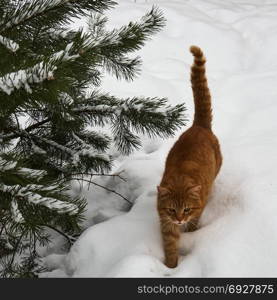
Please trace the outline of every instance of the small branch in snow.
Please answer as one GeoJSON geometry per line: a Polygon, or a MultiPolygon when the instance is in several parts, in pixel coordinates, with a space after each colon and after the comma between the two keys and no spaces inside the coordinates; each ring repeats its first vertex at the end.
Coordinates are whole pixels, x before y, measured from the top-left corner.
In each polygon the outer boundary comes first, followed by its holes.
{"type": "Polygon", "coordinates": [[[122,195],[116,191],[108,188],[93,181],[87,179],[81,178],[72,178],[72,180],[79,180],[87,182],[94,185],[102,188],[108,191],[109,192],[113,193],[119,196],[131,205],[132,205],[132,202],[122,195]]]}
{"type": "Polygon", "coordinates": [[[50,225],[44,224],[40,224],[40,226],[47,227],[55,231],[61,235],[66,238],[70,245],[72,245],[76,240],[77,239],[71,236],[69,236],[60,230],[50,225]]]}

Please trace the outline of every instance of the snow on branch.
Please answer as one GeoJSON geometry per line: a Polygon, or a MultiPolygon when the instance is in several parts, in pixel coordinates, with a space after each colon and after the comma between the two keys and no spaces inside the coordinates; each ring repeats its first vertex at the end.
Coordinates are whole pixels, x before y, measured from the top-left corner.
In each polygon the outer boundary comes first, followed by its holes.
{"type": "Polygon", "coordinates": [[[46,176],[47,172],[48,171],[42,170],[37,170],[26,168],[18,168],[17,171],[18,174],[21,175],[22,175],[28,178],[33,179],[39,180],[46,176]]]}
{"type": "MultiPolygon", "coordinates": [[[[78,213],[78,208],[75,204],[66,202],[56,199],[52,197],[43,196],[37,193],[40,191],[47,191],[47,188],[44,186],[34,184],[30,184],[23,187],[18,185],[9,186],[2,184],[0,186],[0,190],[3,192],[11,193],[14,198],[18,201],[25,200],[31,204],[44,206],[61,214],[65,213],[74,214],[78,213]]],[[[18,213],[17,206],[14,201],[13,208],[14,212],[18,213]]],[[[58,186],[54,186],[52,187],[48,187],[48,191],[58,189],[58,186]]]]}
{"type": "Polygon", "coordinates": [[[71,163],[76,166],[80,161],[81,156],[86,156],[90,158],[94,158],[103,160],[109,162],[110,158],[107,154],[103,152],[99,152],[89,145],[85,143],[85,142],[75,135],[74,136],[76,137],[74,137],[77,142],[81,143],[82,147],[82,149],[78,151],[74,151],[71,149],[54,141],[41,137],[36,137],[39,139],[44,142],[50,146],[55,148],[71,156],[71,163]]]}
{"type": "Polygon", "coordinates": [[[124,112],[129,112],[130,110],[135,111],[139,113],[151,112],[153,114],[158,114],[162,115],[166,117],[171,110],[171,106],[165,106],[166,99],[150,98],[128,98],[124,99],[114,98],[115,97],[110,98],[106,96],[104,100],[101,99],[101,95],[94,95],[90,99],[94,99],[95,105],[81,105],[72,109],[72,111],[76,113],[87,112],[108,112],[114,114],[118,116],[124,112]],[[96,102],[100,102],[99,104],[96,102]]]}
{"type": "MultiPolygon", "coordinates": [[[[117,51],[121,51],[126,52],[126,45],[128,51],[132,51],[137,50],[142,46],[144,41],[152,34],[160,30],[165,24],[165,20],[163,16],[161,11],[157,8],[153,7],[150,12],[144,15],[139,21],[135,22],[130,22],[127,26],[123,26],[118,29],[115,29],[109,32],[104,32],[103,28],[107,20],[105,17],[101,17],[101,15],[94,15],[89,19],[88,28],[90,31],[90,35],[86,39],[84,43],[84,47],[90,48],[98,46],[104,47],[107,46],[118,46],[117,51]],[[124,41],[129,40],[128,46],[124,41]],[[129,41],[136,41],[136,43],[132,42],[129,41]]],[[[113,50],[117,50],[114,47],[113,50]]]]}
{"type": "Polygon", "coordinates": [[[1,34],[0,37],[0,43],[4,46],[9,50],[13,52],[15,52],[19,49],[19,45],[15,42],[10,39],[7,38],[2,36],[1,34]]]}
{"type": "Polygon", "coordinates": [[[31,148],[33,152],[39,154],[44,155],[48,153],[43,149],[39,147],[39,146],[35,144],[33,140],[31,140],[32,147],[31,148]]]}
{"type": "Polygon", "coordinates": [[[71,39],[75,34],[75,32],[71,30],[67,29],[63,29],[51,28],[50,29],[42,33],[44,35],[50,36],[48,37],[55,40],[59,40],[60,38],[67,39],[71,39]]]}
{"type": "Polygon", "coordinates": [[[17,163],[13,161],[9,161],[5,160],[0,157],[0,172],[3,172],[9,170],[14,169],[17,163]]]}
{"type": "Polygon", "coordinates": [[[51,80],[53,77],[53,72],[57,67],[52,64],[48,64],[41,62],[32,67],[24,70],[21,70],[7,74],[0,78],[0,89],[4,92],[9,95],[15,90],[24,87],[28,93],[32,93],[31,84],[43,82],[45,80],[51,80]]]}
{"type": "Polygon", "coordinates": [[[82,149],[74,154],[73,159],[73,164],[76,165],[77,165],[80,160],[80,156],[87,156],[87,157],[100,159],[109,162],[110,160],[110,158],[106,153],[97,151],[93,147],[88,144],[75,134],[73,132],[73,136],[76,141],[82,146],[82,149]]]}
{"type": "MultiPolygon", "coordinates": [[[[57,65],[66,61],[75,60],[80,57],[80,54],[73,54],[74,43],[70,42],[64,49],[53,54],[50,58],[48,62],[40,62],[32,67],[7,74],[0,78],[0,90],[9,95],[16,89],[24,88],[28,93],[32,93],[31,85],[35,83],[40,83],[46,80],[54,80],[54,72],[57,68],[57,65]]],[[[83,40],[81,45],[77,47],[86,50],[90,50],[95,47],[105,47],[111,45],[120,45],[124,36],[130,38],[131,33],[130,28],[134,27],[134,32],[133,34],[141,36],[145,35],[142,40],[146,39],[146,35],[150,33],[149,31],[154,30],[153,24],[156,24],[156,30],[161,26],[158,22],[162,23],[157,10],[153,10],[142,18],[141,22],[135,23],[131,23],[127,26],[117,30],[114,30],[106,34],[100,34],[97,39],[94,34],[83,34],[83,40]]],[[[121,55],[114,61],[102,54],[106,66],[109,71],[114,71],[119,78],[121,73],[128,79],[132,78],[131,74],[136,73],[136,68],[130,73],[132,67],[134,68],[141,62],[137,59],[139,58],[131,59],[121,55]]],[[[1,35],[0,42],[4,43],[16,52],[18,45],[11,41],[8,43],[1,35]]],[[[47,5],[60,5],[63,1],[53,0],[51,1],[47,1],[47,5]]],[[[37,12],[44,7],[39,0],[39,6],[32,11],[27,13],[30,14],[37,12]]],[[[13,21],[20,22],[17,19],[13,21]]]]}
{"type": "Polygon", "coordinates": [[[102,15],[103,14],[95,13],[97,14],[92,14],[88,20],[88,29],[91,35],[92,35],[96,38],[104,34],[105,31],[104,31],[106,23],[107,23],[108,19],[107,17],[102,15]]]}
{"type": "Polygon", "coordinates": [[[0,78],[0,89],[4,92],[9,95],[15,90],[24,87],[28,93],[32,93],[31,84],[44,82],[42,81],[47,80],[54,80],[54,72],[57,68],[57,65],[62,62],[76,59],[80,55],[70,55],[70,50],[71,52],[73,45],[73,41],[67,45],[65,49],[55,53],[50,57],[49,62],[41,62],[27,69],[14,72],[7,74],[0,78]]]}
{"type": "Polygon", "coordinates": [[[72,42],[68,44],[65,49],[58,52],[52,55],[51,59],[50,60],[51,62],[60,61],[66,61],[73,60],[79,57],[79,54],[71,55],[69,54],[72,49],[73,45],[73,42],[72,42]]]}
{"type": "Polygon", "coordinates": [[[35,137],[39,139],[50,146],[55,148],[63,152],[68,154],[68,155],[72,156],[74,155],[74,151],[67,147],[56,142],[43,137],[37,136],[35,137]]]}
{"type": "Polygon", "coordinates": [[[22,4],[17,6],[16,10],[14,11],[12,15],[8,16],[4,16],[2,22],[0,22],[0,32],[9,28],[17,25],[34,17],[39,15],[47,10],[49,10],[69,1],[71,0],[48,0],[44,1],[40,0],[33,0],[27,2],[22,0],[22,4]]]}
{"type": "Polygon", "coordinates": [[[154,32],[158,30],[165,25],[165,20],[162,13],[157,7],[153,6],[150,12],[145,15],[141,18],[140,26],[142,26],[148,33],[150,32],[154,32]]]}
{"type": "Polygon", "coordinates": [[[18,204],[16,200],[14,198],[11,203],[11,214],[13,219],[15,223],[23,223],[24,221],[24,219],[18,207],[18,204]]]}
{"type": "Polygon", "coordinates": [[[76,113],[87,112],[112,112],[114,111],[113,107],[108,105],[103,104],[100,104],[96,105],[81,105],[78,107],[72,109],[72,111],[76,113]]]}
{"type": "Polygon", "coordinates": [[[12,160],[10,161],[5,160],[0,157],[0,173],[2,173],[8,171],[12,171],[16,172],[16,174],[24,176],[26,178],[39,180],[47,174],[47,171],[43,170],[37,170],[23,167],[19,167],[17,166],[17,162],[12,160]]]}
{"type": "Polygon", "coordinates": [[[42,205],[52,210],[54,210],[59,213],[65,213],[74,214],[78,213],[78,207],[72,203],[65,202],[49,197],[44,197],[40,195],[26,190],[26,187],[25,189],[21,189],[17,195],[15,196],[20,196],[25,198],[30,203],[32,203],[36,205],[42,205]]]}

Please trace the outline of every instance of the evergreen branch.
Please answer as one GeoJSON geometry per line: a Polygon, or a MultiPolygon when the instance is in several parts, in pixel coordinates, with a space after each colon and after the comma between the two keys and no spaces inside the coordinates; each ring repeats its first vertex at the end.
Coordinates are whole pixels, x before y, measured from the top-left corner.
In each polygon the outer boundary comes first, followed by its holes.
{"type": "Polygon", "coordinates": [[[120,178],[121,180],[125,182],[128,181],[123,177],[119,175],[121,174],[105,174],[89,173],[72,173],[74,174],[70,174],[70,176],[75,176],[82,175],[89,176],[94,177],[92,176],[108,177],[120,178]]]}
{"type": "Polygon", "coordinates": [[[24,87],[28,93],[32,93],[31,85],[35,83],[40,83],[46,80],[52,80],[54,71],[57,67],[52,63],[48,63],[40,62],[32,67],[14,72],[9,73],[2,77],[0,77],[0,90],[5,93],[9,95],[15,90],[24,87]]]}
{"type": "Polygon", "coordinates": [[[0,133],[0,137],[3,141],[12,139],[23,136],[26,136],[26,133],[30,133],[31,131],[40,127],[46,123],[50,122],[51,120],[51,118],[48,118],[41,121],[31,125],[22,130],[13,130],[16,132],[5,135],[1,135],[0,133]]]}
{"type": "Polygon", "coordinates": [[[80,162],[80,158],[86,156],[89,158],[92,158],[101,160],[105,162],[109,162],[110,160],[109,156],[103,152],[99,152],[95,150],[91,147],[88,149],[82,148],[82,149],[78,151],[74,151],[70,148],[64,145],[62,145],[52,140],[39,136],[32,136],[33,138],[38,139],[44,142],[50,146],[55,148],[64,153],[68,154],[71,158],[71,164],[73,164],[73,166],[77,166],[80,162]]]}
{"type": "MultiPolygon", "coordinates": [[[[40,180],[47,175],[47,171],[45,170],[36,170],[28,168],[22,167],[17,167],[16,172],[18,174],[22,176],[24,176],[30,179],[34,179],[38,181],[40,180]]],[[[57,187],[54,184],[53,188],[57,187]]],[[[49,190],[48,186],[47,189],[48,190],[49,190]]],[[[42,184],[41,187],[43,187],[42,184]]]]}
{"type": "Polygon", "coordinates": [[[15,42],[10,39],[6,38],[1,35],[0,36],[0,43],[4,46],[9,50],[13,52],[15,52],[19,49],[19,45],[15,42]]]}
{"type": "Polygon", "coordinates": [[[129,155],[134,149],[138,149],[141,145],[141,143],[139,137],[133,134],[130,130],[128,126],[122,119],[123,118],[117,118],[113,123],[112,131],[114,137],[114,141],[120,152],[121,152],[126,155],[129,155]]]}
{"type": "Polygon", "coordinates": [[[56,142],[40,136],[34,136],[33,134],[32,138],[40,140],[45,143],[54,148],[67,154],[73,158],[76,153],[70,148],[56,142]]]}
{"type": "Polygon", "coordinates": [[[15,222],[18,223],[23,223],[24,221],[24,219],[18,207],[17,201],[14,198],[11,203],[11,215],[12,215],[15,222]]]}
{"type": "Polygon", "coordinates": [[[91,40],[90,44],[101,47],[101,54],[109,56],[111,52],[115,55],[119,56],[128,52],[132,52],[138,50],[143,46],[145,42],[150,36],[159,31],[165,26],[165,19],[161,11],[157,7],[153,6],[151,10],[140,19],[142,20],[135,22],[130,22],[127,26],[123,26],[119,29],[115,29],[109,32],[105,32],[103,28],[107,20],[107,19],[100,16],[91,16],[91,19],[89,21],[89,29],[91,33],[91,40]],[[100,30],[96,31],[95,27],[100,26],[100,30]]]}
{"type": "Polygon", "coordinates": [[[79,56],[79,54],[71,54],[73,46],[73,42],[66,45],[65,49],[57,52],[52,55],[47,62],[43,61],[40,62],[31,67],[13,72],[7,74],[0,78],[0,89],[4,92],[9,95],[15,90],[20,90],[23,86],[28,93],[32,93],[31,85],[41,83],[46,80],[54,80],[54,72],[62,63],[77,59],[79,56]]]}
{"type": "Polygon", "coordinates": [[[9,16],[5,16],[0,24],[0,32],[4,30],[18,26],[36,17],[46,14],[52,10],[56,9],[56,7],[68,1],[69,0],[59,0],[57,1],[53,0],[47,1],[36,0],[32,1],[27,1],[16,8],[16,9],[13,14],[9,16]]]}
{"type": "Polygon", "coordinates": [[[11,260],[10,259],[9,266],[11,267],[14,261],[15,257],[15,256],[17,253],[17,251],[20,246],[21,241],[25,234],[26,234],[27,230],[26,228],[22,233],[18,239],[16,244],[13,250],[13,254],[11,260]]]}
{"type": "MultiPolygon", "coordinates": [[[[72,203],[65,202],[51,197],[43,196],[38,193],[40,191],[47,191],[48,189],[47,187],[33,184],[30,184],[22,187],[18,185],[9,186],[2,184],[0,186],[0,190],[5,193],[10,193],[14,199],[22,201],[23,200],[28,201],[30,204],[41,205],[53,210],[61,214],[67,213],[72,214],[76,214],[78,211],[78,207],[72,203]]],[[[50,191],[54,187],[50,187],[50,191]]]]}
{"type": "Polygon", "coordinates": [[[115,75],[117,79],[124,79],[128,81],[132,81],[136,75],[138,75],[140,70],[141,60],[138,56],[132,59],[130,59],[125,56],[118,56],[110,57],[112,56],[99,55],[102,59],[103,66],[105,67],[108,72],[115,75]]]}
{"type": "Polygon", "coordinates": [[[48,16],[48,22],[50,14],[54,22],[68,24],[71,17],[78,15],[78,17],[87,15],[86,9],[90,10],[98,11],[102,11],[114,5],[115,3],[114,1],[106,0],[88,1],[64,0],[28,0],[23,2],[23,4],[17,6],[15,11],[10,15],[5,15],[2,22],[0,24],[0,32],[9,29],[22,25],[34,19],[44,18],[48,16]],[[61,19],[62,15],[64,17],[61,19]]]}

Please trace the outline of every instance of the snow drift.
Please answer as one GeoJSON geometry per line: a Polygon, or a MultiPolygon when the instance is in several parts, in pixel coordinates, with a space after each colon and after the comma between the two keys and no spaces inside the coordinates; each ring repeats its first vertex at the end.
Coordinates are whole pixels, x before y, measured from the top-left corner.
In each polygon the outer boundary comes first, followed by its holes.
{"type": "Polygon", "coordinates": [[[152,140],[144,138],[144,148],[128,157],[116,156],[115,171],[120,173],[127,181],[123,181],[118,178],[103,178],[99,182],[124,195],[134,203],[131,211],[125,212],[128,204],[116,195],[94,187],[84,193],[88,199],[87,228],[67,254],[56,253],[54,248],[45,253],[45,263],[51,271],[41,275],[47,277],[63,276],[84,277],[161,277],[165,276],[184,277],[277,277],[277,271],[277,169],[276,140],[277,124],[276,120],[277,110],[277,41],[275,37],[277,25],[277,1],[206,0],[188,1],[177,0],[171,1],[141,1],[121,0],[119,6],[110,12],[110,23],[113,28],[139,17],[155,3],[162,9],[167,19],[167,26],[141,52],[144,63],[141,76],[132,83],[117,82],[114,78],[107,77],[102,88],[116,95],[125,96],[143,95],[152,96],[166,96],[174,104],[186,102],[190,122],[172,140],[152,140]],[[212,97],[214,119],[213,128],[221,144],[224,162],[209,202],[201,219],[201,228],[195,232],[182,234],[180,261],[176,269],[168,269],[163,263],[163,253],[156,204],[156,186],[161,179],[166,154],[181,132],[190,126],[193,115],[193,104],[189,78],[192,58],[188,50],[191,44],[201,46],[207,58],[207,74],[212,97]]]}

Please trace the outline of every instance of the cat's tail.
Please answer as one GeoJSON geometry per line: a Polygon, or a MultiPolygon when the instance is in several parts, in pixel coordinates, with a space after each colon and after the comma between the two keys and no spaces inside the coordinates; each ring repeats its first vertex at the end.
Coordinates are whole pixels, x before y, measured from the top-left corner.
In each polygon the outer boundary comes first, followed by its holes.
{"type": "Polygon", "coordinates": [[[194,120],[193,125],[197,125],[206,128],[211,129],[212,116],[211,101],[211,97],[209,89],[205,72],[205,64],[206,60],[202,51],[199,47],[195,46],[191,46],[190,51],[194,57],[194,62],[191,68],[191,81],[193,93],[194,98],[195,108],[194,120]]]}

